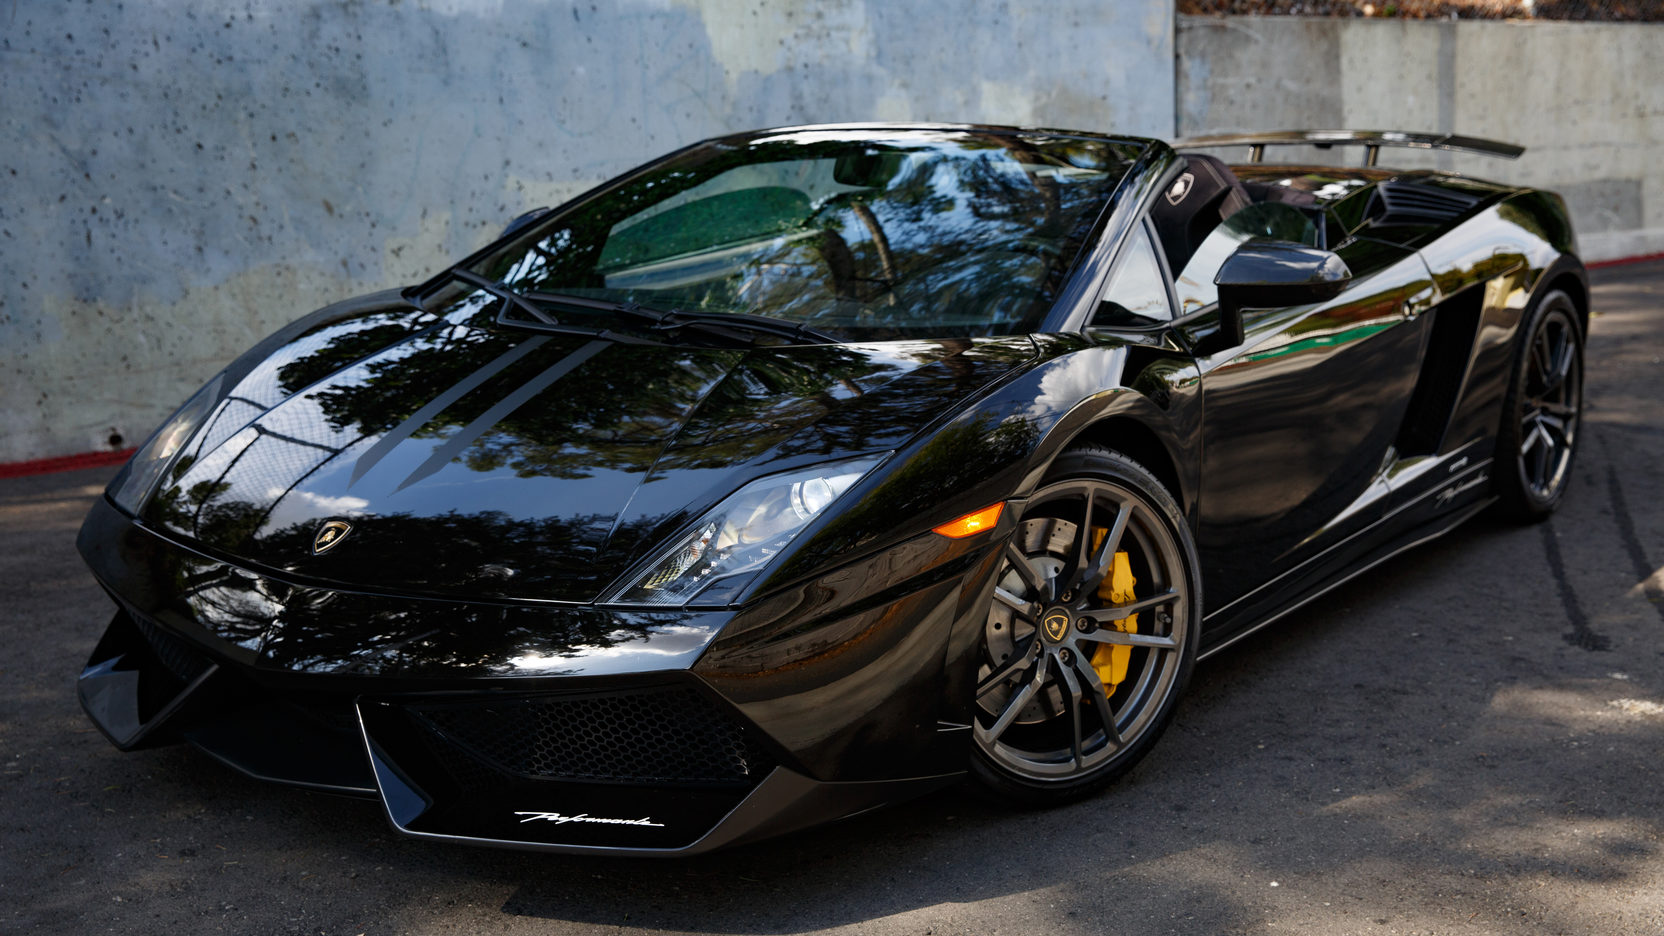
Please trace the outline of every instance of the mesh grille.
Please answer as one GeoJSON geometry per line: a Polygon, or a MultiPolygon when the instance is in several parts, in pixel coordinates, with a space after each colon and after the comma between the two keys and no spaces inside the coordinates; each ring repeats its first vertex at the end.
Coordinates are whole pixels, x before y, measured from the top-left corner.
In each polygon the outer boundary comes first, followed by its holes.
{"type": "Polygon", "coordinates": [[[459,781],[472,786],[480,781],[480,767],[529,778],[645,783],[750,784],[764,776],[773,763],[742,727],[718,711],[715,705],[690,689],[672,689],[594,697],[522,699],[443,706],[417,706],[410,709],[440,742],[440,753],[459,781]],[[459,763],[458,752],[476,764],[459,763]]]}
{"type": "Polygon", "coordinates": [[[157,658],[167,670],[180,680],[189,683],[202,674],[208,667],[208,661],[196,650],[183,640],[159,628],[140,615],[131,615],[141,633],[157,658]]]}

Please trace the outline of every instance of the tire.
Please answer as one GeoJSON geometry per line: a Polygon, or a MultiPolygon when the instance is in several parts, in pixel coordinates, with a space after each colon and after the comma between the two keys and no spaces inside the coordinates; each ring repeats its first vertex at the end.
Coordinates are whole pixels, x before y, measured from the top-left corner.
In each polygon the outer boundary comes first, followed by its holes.
{"type": "Polygon", "coordinates": [[[1198,564],[1192,537],[1173,497],[1151,473],[1121,454],[1097,447],[1080,447],[1060,456],[1047,479],[1029,500],[1006,549],[984,627],[976,683],[971,774],[979,789],[1008,805],[1044,807],[1088,797],[1128,771],[1149,752],[1171,720],[1196,659],[1202,611],[1198,564]],[[1089,534],[1098,542],[1083,541],[1080,519],[1090,508],[1089,534]]]}
{"type": "Polygon", "coordinates": [[[1581,415],[1583,380],[1583,336],[1575,303],[1564,291],[1554,290],[1545,294],[1528,316],[1517,351],[1499,429],[1495,461],[1497,514],[1517,522],[1532,523],[1546,519],[1559,505],[1568,489],[1581,415]]]}

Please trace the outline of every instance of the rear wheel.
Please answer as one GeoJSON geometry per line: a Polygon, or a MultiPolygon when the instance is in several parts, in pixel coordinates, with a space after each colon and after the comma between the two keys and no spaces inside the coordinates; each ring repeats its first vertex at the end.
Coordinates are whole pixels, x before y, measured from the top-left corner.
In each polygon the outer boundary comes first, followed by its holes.
{"type": "Polygon", "coordinates": [[[1582,404],[1583,337],[1574,303],[1564,291],[1554,290],[1544,295],[1527,322],[1526,338],[1519,347],[1498,437],[1496,465],[1498,508],[1503,515],[1529,522],[1545,519],[1557,508],[1569,484],[1571,463],[1575,454],[1582,404]]]}
{"type": "Polygon", "coordinates": [[[1106,449],[1082,448],[1061,456],[1050,480],[1032,496],[1007,548],[984,627],[976,693],[973,776],[987,789],[1014,803],[1045,806],[1092,794],[1143,758],[1170,721],[1195,659],[1201,610],[1195,550],[1179,509],[1166,489],[1140,465],[1106,449]]]}

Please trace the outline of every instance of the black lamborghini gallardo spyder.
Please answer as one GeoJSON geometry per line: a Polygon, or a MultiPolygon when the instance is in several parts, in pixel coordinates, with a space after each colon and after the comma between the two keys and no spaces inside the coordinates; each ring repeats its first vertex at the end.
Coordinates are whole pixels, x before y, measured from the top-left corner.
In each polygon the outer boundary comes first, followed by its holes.
{"type": "Polygon", "coordinates": [[[1588,291],[1563,202],[1555,195],[1443,173],[1376,168],[1382,146],[1444,147],[1511,156],[1519,149],[1478,139],[1390,132],[1297,132],[1181,143],[989,126],[796,127],[713,139],[671,154],[556,209],[519,218],[498,241],[423,284],[332,306],[294,322],[229,365],[167,420],[113,482],[80,531],[79,550],[119,608],[78,683],[86,712],[120,749],[184,740],[240,772],[278,782],[378,799],[395,828],[415,836],[575,852],[686,855],[779,833],[934,789],[965,776],[1014,805],[1055,803],[1096,792],[1147,754],[1171,719],[1194,663],[1390,556],[1490,508],[1523,520],[1546,516],[1564,495],[1577,437],[1588,291]],[[1268,165],[1264,148],[1288,143],[1361,146],[1365,167],[1268,165]],[[1252,159],[1235,167],[1197,151],[1242,145],[1252,159]]]}

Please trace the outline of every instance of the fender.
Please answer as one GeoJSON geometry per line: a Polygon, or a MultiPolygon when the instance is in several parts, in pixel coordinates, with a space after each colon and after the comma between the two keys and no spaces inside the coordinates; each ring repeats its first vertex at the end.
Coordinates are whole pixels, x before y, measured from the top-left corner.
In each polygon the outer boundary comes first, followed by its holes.
{"type": "Polygon", "coordinates": [[[1137,335],[1098,343],[1092,353],[1079,353],[1067,360],[1036,368],[1042,399],[1048,380],[1077,388],[1097,370],[1100,389],[1045,423],[1035,451],[1038,464],[1024,479],[1018,493],[1025,498],[1039,487],[1057,457],[1076,443],[1090,442],[1128,454],[1175,488],[1172,492],[1187,520],[1193,524],[1198,501],[1202,406],[1200,371],[1193,358],[1173,344],[1137,335]]]}

